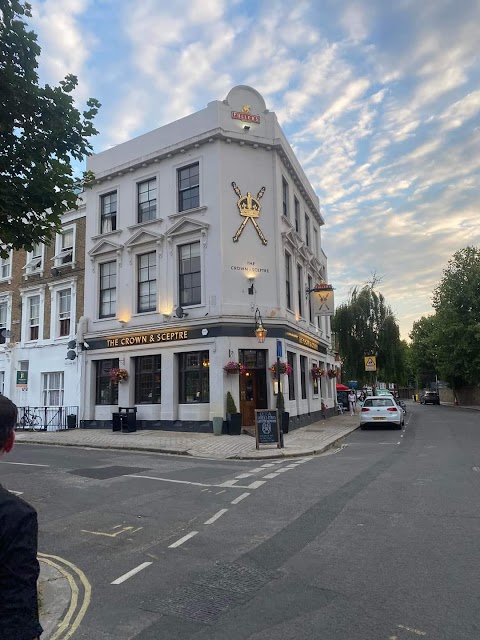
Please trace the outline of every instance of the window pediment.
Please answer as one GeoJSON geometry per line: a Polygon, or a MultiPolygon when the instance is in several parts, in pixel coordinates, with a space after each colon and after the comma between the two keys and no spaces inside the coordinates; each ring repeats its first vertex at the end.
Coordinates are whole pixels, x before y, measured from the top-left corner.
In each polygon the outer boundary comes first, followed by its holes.
{"type": "Polygon", "coordinates": [[[95,271],[95,259],[114,254],[119,257],[119,265],[121,265],[121,258],[123,247],[123,245],[113,242],[109,240],[100,240],[94,247],[88,251],[88,254],[92,263],[92,270],[95,271]]]}
{"type": "Polygon", "coordinates": [[[171,251],[175,239],[186,235],[197,234],[201,235],[203,246],[207,247],[208,230],[210,226],[208,223],[200,222],[187,217],[183,217],[166,232],[165,236],[169,244],[171,251]]]}
{"type": "Polygon", "coordinates": [[[151,243],[160,244],[163,240],[165,235],[142,229],[140,229],[129,238],[125,243],[125,247],[127,251],[131,251],[135,247],[146,244],[153,244],[151,243]]]}
{"type": "Polygon", "coordinates": [[[92,258],[106,254],[114,252],[118,253],[122,251],[123,245],[113,242],[109,240],[100,240],[93,248],[88,251],[88,255],[92,258]]]}

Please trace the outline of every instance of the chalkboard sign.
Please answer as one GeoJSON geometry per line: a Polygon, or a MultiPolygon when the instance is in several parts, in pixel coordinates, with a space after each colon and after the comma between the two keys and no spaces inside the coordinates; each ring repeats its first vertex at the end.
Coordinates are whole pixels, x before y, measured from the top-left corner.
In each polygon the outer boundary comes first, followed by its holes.
{"type": "Polygon", "coordinates": [[[281,448],[278,410],[255,410],[255,422],[256,444],[256,449],[259,449],[259,444],[277,444],[277,448],[281,448]]]}

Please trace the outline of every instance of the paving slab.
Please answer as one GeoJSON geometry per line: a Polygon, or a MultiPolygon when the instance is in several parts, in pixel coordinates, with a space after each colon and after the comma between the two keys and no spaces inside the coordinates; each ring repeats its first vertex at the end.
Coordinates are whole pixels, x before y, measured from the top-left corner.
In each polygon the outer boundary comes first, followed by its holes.
{"type": "Polygon", "coordinates": [[[114,432],[104,429],[75,429],[53,432],[33,432],[17,431],[15,440],[19,443],[32,443],[37,444],[157,452],[202,458],[225,459],[255,459],[295,457],[321,453],[360,426],[358,416],[339,415],[293,430],[284,436],[284,449],[262,445],[258,452],[255,447],[255,440],[252,436],[243,434],[236,436],[195,433],[169,432],[158,430],[140,430],[134,433],[124,433],[114,432]]]}

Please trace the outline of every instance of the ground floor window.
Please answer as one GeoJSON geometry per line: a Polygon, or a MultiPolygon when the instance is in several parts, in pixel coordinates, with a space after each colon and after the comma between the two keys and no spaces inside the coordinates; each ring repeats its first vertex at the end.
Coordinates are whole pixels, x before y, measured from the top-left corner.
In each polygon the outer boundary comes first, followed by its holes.
{"type": "Polygon", "coordinates": [[[43,406],[63,406],[64,394],[64,372],[50,372],[48,373],[43,373],[43,406]]]}
{"type": "Polygon", "coordinates": [[[296,375],[295,366],[295,353],[287,351],[287,363],[291,366],[292,372],[288,377],[289,400],[295,400],[295,373],[296,375]]]}
{"type": "Polygon", "coordinates": [[[304,356],[300,356],[300,373],[301,391],[301,395],[302,399],[307,399],[307,358],[304,356]]]}
{"type": "Polygon", "coordinates": [[[135,404],[157,404],[161,403],[161,355],[153,355],[151,356],[144,356],[135,358],[135,404]]]}
{"type": "Polygon", "coordinates": [[[119,360],[117,357],[116,359],[112,359],[96,361],[95,365],[96,367],[96,405],[113,405],[118,404],[118,383],[110,381],[110,369],[119,367],[119,360]]]}
{"type": "Polygon", "coordinates": [[[178,354],[179,360],[179,403],[207,403],[210,401],[209,386],[209,351],[198,351],[178,354]]]}

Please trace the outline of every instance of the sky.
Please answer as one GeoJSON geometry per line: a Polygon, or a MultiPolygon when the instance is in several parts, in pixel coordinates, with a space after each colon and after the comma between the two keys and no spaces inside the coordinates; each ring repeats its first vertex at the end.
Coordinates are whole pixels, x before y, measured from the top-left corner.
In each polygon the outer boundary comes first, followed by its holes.
{"type": "Polygon", "coordinates": [[[245,84],[258,89],[274,112],[320,199],[325,225],[322,229],[322,246],[328,257],[328,279],[336,290],[336,304],[346,301],[353,286],[361,286],[375,275],[381,280],[377,286],[396,315],[402,338],[407,339],[414,321],[432,312],[431,295],[454,252],[468,245],[480,245],[480,48],[479,44],[480,0],[140,0],[30,0],[34,15],[30,23],[42,48],[39,71],[41,82],[56,83],[70,72],[80,79],[76,97],[81,108],[90,95],[103,103],[95,124],[100,133],[93,141],[95,153],[203,108],[212,100],[223,100],[234,85],[245,84]]]}

